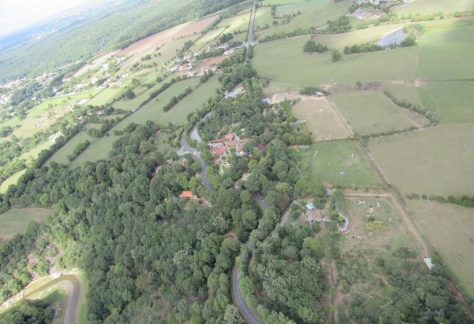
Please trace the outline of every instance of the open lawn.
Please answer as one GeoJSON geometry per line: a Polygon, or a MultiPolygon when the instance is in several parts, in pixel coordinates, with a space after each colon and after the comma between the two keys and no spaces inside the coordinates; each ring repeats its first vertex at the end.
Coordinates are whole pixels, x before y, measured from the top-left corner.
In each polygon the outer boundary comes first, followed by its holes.
{"type": "Polygon", "coordinates": [[[293,106],[292,110],[296,118],[306,121],[306,127],[311,133],[313,141],[319,141],[348,138],[353,135],[352,131],[348,126],[346,122],[342,116],[331,103],[327,98],[321,98],[306,96],[304,96],[298,103],[293,106]]]}
{"type": "Polygon", "coordinates": [[[367,135],[385,132],[395,130],[401,130],[416,126],[402,111],[402,109],[396,106],[381,92],[367,91],[358,91],[347,93],[339,93],[332,96],[338,108],[342,113],[354,131],[361,135],[367,135]]]}
{"type": "Polygon", "coordinates": [[[454,1],[450,0],[417,0],[410,3],[399,6],[394,8],[393,11],[398,14],[403,15],[413,14],[412,15],[419,13],[422,14],[428,14],[438,12],[442,12],[443,14],[447,14],[452,13],[457,11],[474,10],[474,4],[472,0],[458,0],[454,1]]]}
{"type": "Polygon", "coordinates": [[[462,288],[474,299],[474,259],[472,258],[474,249],[474,208],[467,208],[459,206],[422,200],[408,200],[407,203],[409,208],[412,212],[419,227],[424,236],[428,239],[461,284],[462,288]]]}
{"type": "Polygon", "coordinates": [[[32,222],[41,222],[43,221],[52,214],[52,210],[48,209],[38,208],[13,208],[2,214],[0,214],[0,241],[9,239],[13,237],[14,235],[25,232],[28,225],[32,222]]]}
{"type": "Polygon", "coordinates": [[[91,105],[99,106],[108,104],[121,95],[125,90],[125,89],[117,87],[109,87],[104,89],[92,99],[86,104],[91,105]]]}
{"type": "Polygon", "coordinates": [[[26,169],[24,169],[14,174],[1,183],[0,188],[0,193],[5,193],[11,185],[16,185],[19,179],[26,171],[26,169]]]}
{"type": "Polygon", "coordinates": [[[435,116],[443,123],[474,123],[474,80],[472,81],[459,81],[437,82],[428,82],[425,86],[417,88],[419,96],[425,108],[435,113],[435,116]]]}
{"type": "Polygon", "coordinates": [[[267,24],[269,28],[257,32],[259,37],[263,37],[274,34],[293,31],[299,28],[305,29],[313,27],[317,28],[325,25],[327,21],[336,19],[347,13],[352,1],[341,1],[336,3],[331,0],[308,0],[310,1],[287,2],[283,5],[278,6],[276,10],[276,18],[271,17],[271,8],[258,8],[256,18],[256,26],[264,27],[267,24]],[[289,22],[284,19],[290,15],[289,22]],[[273,21],[277,21],[278,25],[273,25],[273,21]]]}
{"type": "Polygon", "coordinates": [[[348,187],[367,187],[376,186],[379,182],[376,175],[371,168],[368,162],[354,142],[346,140],[344,141],[336,141],[324,142],[311,145],[308,149],[303,149],[295,154],[302,171],[305,178],[328,182],[335,186],[348,187]]]}
{"type": "Polygon", "coordinates": [[[2,126],[7,125],[15,128],[13,134],[20,138],[32,136],[37,133],[45,130],[65,114],[70,111],[75,104],[83,99],[91,98],[99,91],[95,90],[95,91],[86,92],[74,95],[55,98],[46,100],[29,110],[26,117],[23,119],[16,117],[5,122],[2,126]]]}
{"type": "Polygon", "coordinates": [[[200,108],[201,106],[212,94],[218,86],[217,77],[214,77],[180,102],[168,112],[164,112],[162,108],[169,102],[172,97],[181,94],[188,86],[193,88],[199,84],[199,79],[189,79],[179,82],[172,86],[157,97],[118,124],[108,132],[109,136],[105,136],[96,140],[80,155],[71,163],[71,167],[76,167],[88,161],[95,161],[107,158],[113,142],[117,140],[118,136],[113,135],[113,131],[118,130],[122,130],[131,123],[145,124],[149,119],[162,126],[167,126],[170,122],[180,126],[185,123],[188,114],[200,108]]]}
{"type": "Polygon", "coordinates": [[[474,181],[472,169],[474,154],[473,146],[474,128],[471,124],[451,124],[427,128],[416,132],[374,139],[369,142],[369,149],[378,164],[390,182],[404,193],[420,193],[444,196],[453,195],[474,195],[474,181]]]}
{"type": "Polygon", "coordinates": [[[91,137],[84,132],[80,132],[71,139],[62,147],[50,158],[46,164],[47,164],[51,161],[53,161],[62,164],[68,165],[70,162],[68,158],[68,155],[72,155],[72,153],[74,149],[78,144],[83,143],[87,140],[91,141],[92,142],[93,141],[91,137]]]}
{"type": "Polygon", "coordinates": [[[417,78],[425,80],[448,80],[473,79],[474,73],[474,64],[472,64],[472,53],[474,53],[474,43],[471,38],[474,33],[474,19],[469,19],[463,20],[458,19],[454,20],[449,20],[441,24],[434,24],[426,28],[426,33],[419,39],[420,51],[417,68],[417,78]]]}
{"type": "Polygon", "coordinates": [[[263,77],[273,80],[275,84],[284,87],[290,86],[297,89],[306,86],[329,85],[339,83],[353,86],[358,81],[363,82],[403,80],[414,81],[416,61],[419,49],[417,47],[405,48],[369,53],[344,55],[341,62],[332,62],[330,53],[320,54],[308,54],[303,52],[303,47],[307,37],[297,37],[299,38],[284,39],[259,45],[255,49],[254,66],[263,77]]]}

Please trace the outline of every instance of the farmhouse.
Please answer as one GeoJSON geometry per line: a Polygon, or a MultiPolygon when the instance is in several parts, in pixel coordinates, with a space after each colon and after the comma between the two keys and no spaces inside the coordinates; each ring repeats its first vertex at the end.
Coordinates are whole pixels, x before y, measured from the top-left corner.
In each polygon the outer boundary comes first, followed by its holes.
{"type": "Polygon", "coordinates": [[[183,191],[180,195],[179,197],[183,199],[196,200],[198,199],[193,193],[192,191],[183,191]]]}
{"type": "Polygon", "coordinates": [[[220,159],[232,155],[232,150],[236,150],[235,151],[236,156],[240,157],[245,155],[244,146],[249,140],[246,138],[241,138],[232,132],[227,134],[222,138],[212,140],[208,142],[208,147],[210,147],[211,152],[213,156],[220,159]]]}

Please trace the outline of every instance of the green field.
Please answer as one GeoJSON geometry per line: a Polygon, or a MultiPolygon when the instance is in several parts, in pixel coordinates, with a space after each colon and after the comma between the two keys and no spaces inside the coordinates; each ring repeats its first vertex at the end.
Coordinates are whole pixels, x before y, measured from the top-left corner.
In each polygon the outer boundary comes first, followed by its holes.
{"type": "Polygon", "coordinates": [[[474,299],[474,271],[472,271],[474,264],[474,260],[471,255],[474,250],[474,209],[448,204],[442,204],[434,202],[421,200],[407,200],[408,208],[413,212],[416,221],[423,234],[430,242],[459,281],[470,297],[474,299]]]}
{"type": "Polygon", "coordinates": [[[377,177],[370,167],[369,163],[362,154],[358,147],[351,141],[346,140],[344,141],[338,141],[324,142],[311,145],[309,149],[303,149],[295,154],[299,164],[303,172],[304,177],[318,181],[322,181],[327,182],[335,186],[348,187],[370,187],[379,184],[377,177]]]}
{"type": "Polygon", "coordinates": [[[43,221],[52,214],[52,210],[48,209],[36,208],[13,208],[4,213],[0,215],[0,241],[9,239],[13,237],[14,235],[25,232],[28,225],[32,222],[41,222],[43,221]]]}
{"type": "Polygon", "coordinates": [[[111,87],[109,87],[104,89],[91,100],[86,104],[91,105],[99,106],[108,104],[118,97],[124,92],[124,88],[111,87]]]}
{"type": "Polygon", "coordinates": [[[262,27],[268,24],[270,28],[262,30],[257,33],[259,37],[263,37],[269,35],[293,31],[299,28],[306,29],[312,27],[318,28],[325,25],[327,21],[336,19],[347,13],[352,2],[346,0],[336,3],[332,0],[310,0],[294,2],[289,1],[285,4],[277,7],[276,12],[276,17],[282,17],[286,15],[292,16],[289,23],[285,23],[283,19],[278,18],[274,19],[271,15],[271,8],[258,8],[256,18],[256,26],[262,27]],[[278,21],[278,25],[274,26],[273,20],[278,21]]]}
{"type": "Polygon", "coordinates": [[[472,163],[474,156],[472,141],[474,137],[474,127],[470,124],[451,124],[432,127],[412,133],[373,139],[369,143],[369,149],[378,165],[382,169],[389,181],[404,193],[420,193],[444,196],[453,195],[474,195],[474,181],[472,169],[472,163]]]}
{"type": "Polygon", "coordinates": [[[397,7],[393,9],[394,12],[401,15],[416,14],[418,13],[423,14],[428,14],[438,12],[442,12],[443,14],[447,14],[452,13],[457,11],[474,10],[474,3],[470,0],[458,0],[454,1],[450,0],[426,0],[422,1],[413,1],[413,3],[407,4],[397,7]]]}
{"type": "Polygon", "coordinates": [[[70,162],[67,155],[71,155],[75,147],[79,144],[84,142],[88,140],[92,142],[92,138],[84,132],[80,132],[71,139],[52,156],[48,161],[48,162],[53,161],[62,164],[68,165],[70,162]]]}
{"type": "Polygon", "coordinates": [[[149,119],[162,126],[166,126],[170,123],[177,125],[181,125],[187,122],[186,118],[188,114],[197,110],[208,98],[212,97],[219,84],[216,76],[193,91],[190,95],[186,97],[168,112],[163,112],[162,107],[169,102],[172,97],[180,94],[188,87],[196,87],[199,83],[199,79],[188,79],[175,84],[149,103],[119,123],[109,132],[110,136],[105,136],[96,140],[80,155],[71,163],[71,167],[76,167],[88,161],[94,161],[107,158],[113,142],[117,140],[117,136],[113,135],[113,130],[122,130],[131,123],[145,124],[149,119]]]}
{"type": "Polygon", "coordinates": [[[473,79],[474,73],[474,66],[472,63],[472,54],[474,51],[474,43],[471,38],[474,32],[474,19],[462,20],[449,20],[445,23],[437,24],[427,27],[426,32],[419,40],[420,49],[419,60],[417,67],[417,78],[427,80],[448,80],[473,79]]]}
{"type": "Polygon", "coordinates": [[[0,193],[4,193],[8,190],[9,186],[14,185],[18,182],[19,178],[26,172],[26,169],[24,169],[14,174],[1,183],[0,188],[0,193]]]}
{"type": "Polygon", "coordinates": [[[416,126],[402,111],[403,110],[396,106],[380,92],[366,91],[357,91],[359,92],[342,93],[336,94],[332,96],[337,106],[353,129],[360,135],[367,135],[394,130],[401,130],[416,126]]]}
{"type": "Polygon", "coordinates": [[[347,212],[351,222],[350,232],[342,238],[341,255],[337,270],[337,280],[336,301],[341,323],[350,323],[354,315],[352,312],[355,307],[350,304],[356,299],[364,301],[361,307],[368,314],[393,302],[393,293],[399,289],[396,282],[390,277],[399,275],[402,271],[406,271],[401,264],[405,262],[416,263],[419,269],[426,269],[421,259],[415,259],[420,253],[418,246],[390,201],[382,198],[364,198],[346,199],[347,212]],[[410,257],[404,255],[402,251],[409,251],[410,257]]]}
{"type": "Polygon", "coordinates": [[[7,126],[15,127],[13,134],[20,138],[32,136],[40,132],[45,130],[66,113],[80,100],[93,97],[97,93],[97,89],[93,91],[87,92],[74,95],[48,99],[39,104],[28,111],[26,118],[22,119],[17,117],[9,120],[2,124],[1,126],[7,126]]]}
{"type": "Polygon", "coordinates": [[[330,54],[311,55],[303,52],[303,47],[307,37],[298,37],[261,44],[257,46],[255,50],[254,66],[262,76],[273,80],[275,84],[285,87],[290,86],[298,88],[306,86],[314,86],[322,84],[347,84],[353,86],[357,81],[364,82],[371,82],[375,81],[388,82],[395,80],[413,80],[415,76],[415,68],[419,49],[415,47],[359,54],[344,55],[342,61],[336,63],[332,62],[330,54]]]}

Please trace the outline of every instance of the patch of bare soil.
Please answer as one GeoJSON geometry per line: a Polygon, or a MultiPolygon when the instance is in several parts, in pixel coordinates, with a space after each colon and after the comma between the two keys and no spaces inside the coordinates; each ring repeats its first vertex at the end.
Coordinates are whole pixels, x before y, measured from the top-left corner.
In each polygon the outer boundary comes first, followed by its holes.
{"type": "Polygon", "coordinates": [[[180,30],[176,33],[175,37],[185,37],[201,33],[204,30],[208,27],[212,25],[212,24],[218,17],[217,15],[213,15],[191,23],[187,24],[180,30]]]}

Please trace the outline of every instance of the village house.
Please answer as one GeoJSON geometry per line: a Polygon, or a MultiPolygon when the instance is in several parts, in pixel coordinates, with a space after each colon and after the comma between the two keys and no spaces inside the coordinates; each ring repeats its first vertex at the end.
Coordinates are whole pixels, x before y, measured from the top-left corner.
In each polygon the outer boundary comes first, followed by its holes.
{"type": "Polygon", "coordinates": [[[236,156],[241,157],[245,155],[244,146],[248,141],[248,138],[241,138],[234,133],[228,133],[222,138],[217,139],[209,141],[208,145],[210,148],[212,155],[216,158],[222,159],[228,156],[232,155],[232,151],[235,150],[236,156]]]}
{"type": "Polygon", "coordinates": [[[183,199],[196,200],[198,199],[197,196],[194,195],[192,191],[188,190],[189,191],[183,191],[180,195],[179,197],[183,199]]]}

